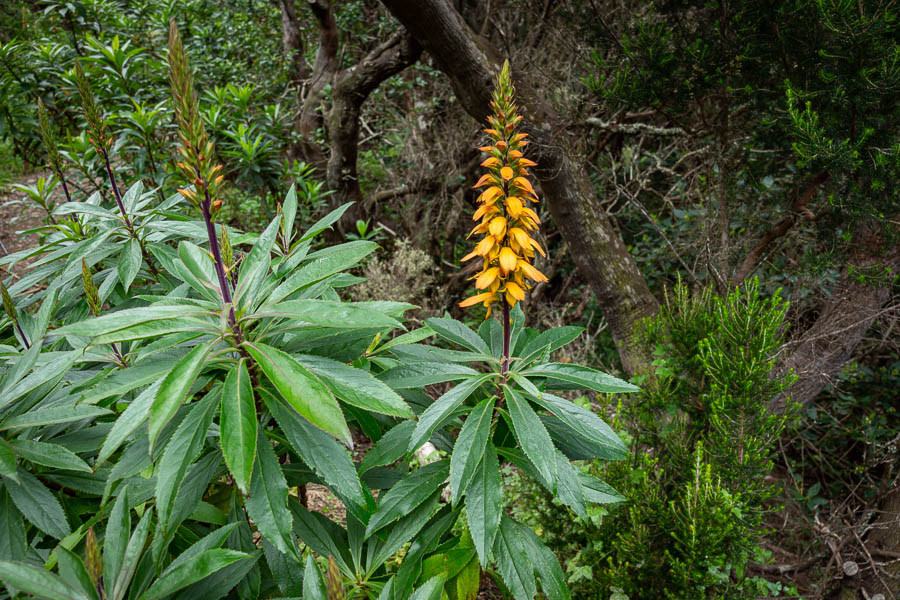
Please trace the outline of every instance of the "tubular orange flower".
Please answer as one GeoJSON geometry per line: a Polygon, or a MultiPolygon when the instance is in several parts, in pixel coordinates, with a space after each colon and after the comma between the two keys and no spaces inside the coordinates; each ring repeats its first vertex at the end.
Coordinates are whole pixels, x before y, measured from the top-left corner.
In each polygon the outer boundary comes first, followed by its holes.
{"type": "Polygon", "coordinates": [[[480,193],[477,199],[478,207],[473,216],[477,224],[469,235],[485,235],[462,261],[479,257],[483,259],[482,269],[474,276],[476,289],[485,291],[465,299],[459,306],[466,307],[483,304],[490,314],[493,303],[503,299],[510,308],[525,298],[526,291],[532,287],[528,282],[545,282],[548,278],[531,264],[536,251],[544,256],[544,251],[530,232],[536,231],[541,220],[529,204],[538,202],[537,194],[528,178],[528,168],[536,166],[534,161],[524,158],[523,152],[528,134],[517,130],[522,118],[517,112],[508,61],[498,75],[491,105],[493,112],[487,119],[490,128],[483,130],[492,141],[478,149],[488,155],[481,164],[488,170],[474,185],[475,189],[489,186],[480,193]]]}

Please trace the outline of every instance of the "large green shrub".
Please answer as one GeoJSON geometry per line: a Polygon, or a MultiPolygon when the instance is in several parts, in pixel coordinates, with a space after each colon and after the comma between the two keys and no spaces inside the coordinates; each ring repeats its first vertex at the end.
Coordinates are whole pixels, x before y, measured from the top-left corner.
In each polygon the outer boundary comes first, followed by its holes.
{"type": "Polygon", "coordinates": [[[606,598],[616,591],[631,599],[686,598],[750,598],[773,591],[763,580],[747,576],[748,562],[765,558],[759,546],[763,516],[777,488],[764,481],[772,466],[772,448],[790,417],[770,413],[767,402],[787,386],[787,379],[773,377],[774,354],[781,343],[786,303],[777,295],[763,299],[754,280],[721,299],[708,289],[692,295],[685,286],[678,286],[657,317],[645,325],[644,341],[655,354],[655,374],[643,378],[641,393],[618,405],[616,427],[628,432],[629,461],[607,464],[587,463],[583,469],[599,474],[631,501],[607,510],[597,506],[573,528],[567,509],[528,483],[516,482],[519,493],[512,501],[513,512],[540,531],[545,542],[564,559],[576,597],[606,598]]]}
{"type": "Polygon", "coordinates": [[[504,299],[504,323],[486,319],[476,332],[452,318],[429,318],[424,327],[397,335],[410,304],[397,301],[345,302],[341,290],[362,281],[348,272],[377,247],[366,239],[325,247],[316,238],[347,210],[336,210],[301,232],[296,225],[305,201],[317,202],[320,187],[300,179],[261,234],[247,233],[217,223],[222,181],[212,139],[203,120],[185,50],[173,21],[169,35],[168,61],[179,143],[176,178],[185,186],[162,200],[138,178],[122,193],[114,157],[116,136],[78,62],[75,77],[102,186],[81,202],[75,190],[66,203],[49,205],[42,244],[1,259],[21,274],[2,283],[4,318],[0,325],[0,576],[8,597],[133,600],[301,597],[307,600],[353,598],[405,600],[474,599],[484,569],[519,599],[570,597],[559,562],[532,531],[503,513],[500,456],[518,466],[584,518],[590,505],[622,500],[610,485],[573,467],[570,458],[622,459],[627,448],[597,415],[551,392],[560,388],[632,393],[637,387],[586,367],[550,361],[553,352],[578,336],[579,328],[526,329],[520,303],[512,312],[504,299]],[[304,490],[310,482],[326,486],[346,507],[345,524],[307,508],[304,490]],[[421,466],[415,452],[428,442],[446,456],[421,466]],[[362,435],[374,444],[358,463],[348,451],[362,435]],[[422,344],[437,335],[443,348],[422,344]]]}

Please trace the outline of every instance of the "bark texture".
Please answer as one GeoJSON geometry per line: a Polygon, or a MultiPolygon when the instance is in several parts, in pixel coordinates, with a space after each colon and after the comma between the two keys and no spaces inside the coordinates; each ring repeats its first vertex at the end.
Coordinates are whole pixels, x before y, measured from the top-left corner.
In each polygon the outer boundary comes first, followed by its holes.
{"type": "Polygon", "coordinates": [[[351,211],[358,215],[361,207],[362,196],[357,173],[358,142],[360,126],[360,112],[363,104],[370,94],[385,80],[401,71],[418,60],[422,50],[421,46],[405,31],[395,35],[374,49],[356,65],[342,71],[335,76],[332,94],[332,105],[326,120],[331,146],[331,153],[327,165],[327,182],[330,189],[334,191],[331,201],[335,208],[349,202],[357,203],[351,211]]]}
{"type": "MultiPolygon", "coordinates": [[[[514,79],[531,142],[528,155],[540,165],[534,170],[555,221],[568,245],[579,270],[590,283],[600,302],[626,371],[631,374],[644,370],[650,363],[636,342],[635,335],[639,321],[657,311],[658,305],[618,232],[596,196],[584,166],[569,153],[566,131],[552,107],[548,106],[513,68],[514,79]]],[[[494,78],[502,62],[496,50],[470,28],[448,0],[382,0],[382,2],[407,29],[413,33],[450,80],[457,97],[467,112],[480,123],[484,123],[489,107],[494,78]]]]}
{"type": "Polygon", "coordinates": [[[295,7],[294,0],[272,0],[278,6],[281,12],[282,34],[283,49],[285,60],[291,80],[299,90],[303,83],[309,76],[309,71],[304,58],[304,44],[295,7]]]}
{"type": "MultiPolygon", "coordinates": [[[[300,55],[302,75],[292,75],[292,78],[302,80],[301,107],[295,119],[294,127],[299,136],[299,141],[289,149],[288,155],[290,160],[302,160],[315,167],[319,173],[324,174],[326,170],[327,157],[316,142],[316,131],[323,126],[324,120],[322,106],[324,90],[332,80],[337,69],[339,41],[339,35],[333,9],[328,0],[307,0],[306,2],[319,26],[319,42],[315,60],[310,71],[300,55]]],[[[282,16],[283,36],[285,19],[283,10],[282,16]]],[[[284,3],[289,3],[293,0],[279,0],[284,3]]],[[[283,44],[289,44],[286,39],[283,44]]]]}
{"type": "Polygon", "coordinates": [[[831,296],[825,301],[822,310],[812,326],[785,348],[785,358],[778,363],[782,373],[792,369],[798,380],[788,391],[775,399],[773,408],[779,411],[784,409],[788,396],[794,402],[805,405],[812,401],[816,396],[851,359],[856,348],[866,332],[880,315],[884,314],[884,308],[891,298],[890,276],[886,276],[886,268],[896,274],[900,268],[900,247],[883,248],[884,238],[874,224],[860,230],[854,241],[855,246],[831,296]],[[865,279],[888,279],[880,285],[865,279]]]}

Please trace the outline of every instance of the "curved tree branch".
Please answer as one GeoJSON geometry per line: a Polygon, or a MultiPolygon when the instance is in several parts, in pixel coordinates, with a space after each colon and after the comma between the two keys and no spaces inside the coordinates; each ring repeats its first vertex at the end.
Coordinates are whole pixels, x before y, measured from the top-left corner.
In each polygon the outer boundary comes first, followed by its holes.
{"type": "Polygon", "coordinates": [[[823,171],[811,179],[806,185],[802,193],[798,195],[792,206],[789,214],[782,219],[765,235],[761,238],[745,257],[735,274],[731,282],[732,286],[740,285],[756,268],[766,248],[775,240],[787,234],[796,222],[801,212],[812,199],[816,192],[829,178],[829,173],[823,171]]]}
{"type": "Polygon", "coordinates": [[[417,61],[423,49],[406,31],[396,34],[370,52],[356,65],[342,71],[336,75],[332,92],[332,106],[325,119],[331,144],[331,153],[327,165],[327,181],[330,189],[334,191],[332,202],[335,207],[351,201],[356,203],[354,213],[358,216],[362,198],[357,173],[357,162],[361,107],[370,94],[385,80],[417,61]]]}
{"type": "MultiPolygon", "coordinates": [[[[513,74],[531,145],[529,154],[539,165],[535,170],[555,221],[571,250],[577,266],[595,291],[617,345],[624,367],[629,373],[640,372],[650,364],[635,338],[636,329],[642,319],[655,313],[658,305],[618,232],[595,194],[584,164],[574,159],[575,153],[569,149],[565,131],[557,115],[528,84],[517,71],[513,74]]],[[[415,35],[449,79],[457,97],[467,112],[480,123],[488,115],[494,76],[501,64],[497,52],[486,40],[477,36],[447,0],[382,0],[383,4],[415,35]]]]}

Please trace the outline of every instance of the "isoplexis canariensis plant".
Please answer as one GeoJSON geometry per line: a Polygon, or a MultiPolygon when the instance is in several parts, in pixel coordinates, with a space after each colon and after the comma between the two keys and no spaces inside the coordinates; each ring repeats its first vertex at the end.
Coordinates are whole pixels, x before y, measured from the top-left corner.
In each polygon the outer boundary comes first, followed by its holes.
{"type": "MultiPolygon", "coordinates": [[[[193,80],[176,23],[173,18],[170,23],[168,46],[169,73],[180,142],[178,150],[182,158],[177,164],[185,179],[192,185],[192,189],[178,189],[179,193],[201,211],[206,227],[220,292],[226,305],[232,305],[232,290],[228,283],[225,264],[222,257],[212,217],[213,210],[221,206],[221,200],[214,200],[223,177],[220,173],[222,166],[214,161],[214,146],[205,129],[203,121],[199,114],[199,104],[193,80]]],[[[239,338],[239,333],[235,325],[234,306],[230,308],[229,321],[239,338]]]]}
{"type": "Polygon", "coordinates": [[[110,162],[110,153],[113,143],[113,139],[107,128],[99,107],[96,102],[89,83],[80,62],[75,60],[75,80],[81,99],[85,118],[87,122],[90,141],[99,156],[103,158],[105,170],[107,174],[120,215],[130,237],[138,243],[142,257],[154,278],[158,280],[159,274],[158,270],[147,251],[144,243],[126,207],[110,162]]]}
{"type": "Polygon", "coordinates": [[[498,300],[502,307],[504,328],[503,373],[507,373],[509,358],[510,309],[525,298],[525,291],[531,288],[531,282],[545,282],[548,278],[532,265],[536,252],[545,257],[545,252],[533,236],[540,224],[539,216],[530,205],[539,201],[529,178],[528,167],[536,166],[535,162],[524,157],[523,151],[527,144],[527,134],[518,130],[522,117],[518,113],[507,60],[498,75],[491,105],[493,114],[487,117],[490,128],[483,130],[490,136],[491,144],[479,149],[489,156],[480,164],[488,170],[473,187],[477,189],[484,188],[477,200],[479,206],[472,218],[478,222],[468,236],[483,235],[474,250],[464,257],[463,261],[479,258],[483,260],[481,271],[474,277],[476,289],[483,291],[461,302],[461,308],[483,303],[489,317],[493,306],[498,300]]]}

